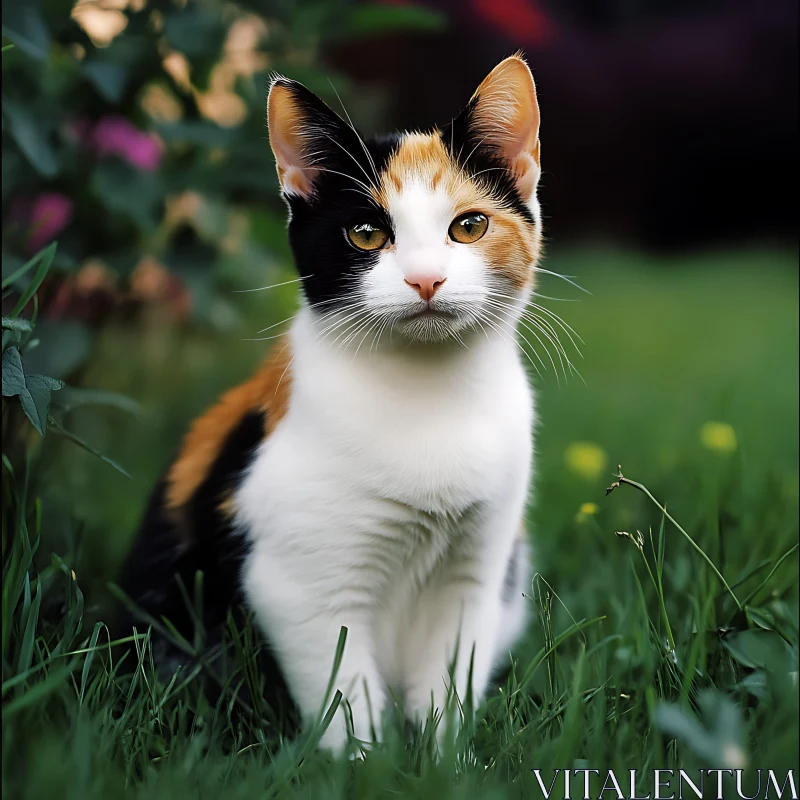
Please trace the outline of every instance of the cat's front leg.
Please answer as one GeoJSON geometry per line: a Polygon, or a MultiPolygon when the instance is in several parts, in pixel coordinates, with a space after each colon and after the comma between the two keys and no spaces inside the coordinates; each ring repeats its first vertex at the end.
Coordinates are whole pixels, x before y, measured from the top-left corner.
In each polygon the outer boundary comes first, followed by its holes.
{"type": "MultiPolygon", "coordinates": [[[[412,621],[404,643],[405,700],[408,717],[424,722],[431,709],[445,713],[448,701],[455,693],[461,705],[470,703],[474,709],[482,700],[498,657],[498,645],[506,646],[502,636],[504,616],[503,586],[520,527],[522,502],[513,505],[483,528],[469,546],[458,547],[451,560],[426,586],[417,599],[411,617],[412,621]]],[[[439,738],[444,732],[444,722],[439,727],[439,738]]]]}
{"type": "MultiPolygon", "coordinates": [[[[473,708],[481,701],[494,666],[497,636],[501,620],[501,591],[496,581],[481,573],[481,565],[476,562],[461,562],[447,570],[421,593],[414,611],[414,619],[406,641],[404,660],[406,679],[405,705],[408,716],[412,719],[424,722],[431,710],[444,713],[449,699],[455,704],[454,693],[461,704],[471,703],[473,708]]],[[[444,721],[438,733],[444,733],[444,721]]]]}
{"type": "Polygon", "coordinates": [[[339,754],[347,748],[350,720],[354,738],[367,742],[373,741],[373,723],[377,735],[380,715],[385,699],[385,689],[373,656],[368,607],[354,603],[341,589],[323,581],[303,580],[297,564],[282,564],[271,554],[256,548],[245,575],[245,586],[247,598],[275,653],[292,696],[299,709],[306,727],[312,725],[327,710],[337,689],[343,693],[342,703],[320,741],[320,746],[339,754]],[[347,637],[341,662],[330,695],[326,692],[333,670],[337,645],[342,627],[347,628],[347,637]]]}

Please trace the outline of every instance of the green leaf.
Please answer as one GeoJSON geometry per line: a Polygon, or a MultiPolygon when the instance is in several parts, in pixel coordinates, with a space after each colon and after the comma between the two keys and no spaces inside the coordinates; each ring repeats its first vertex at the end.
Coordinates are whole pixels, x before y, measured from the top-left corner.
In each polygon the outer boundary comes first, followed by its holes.
{"type": "Polygon", "coordinates": [[[49,122],[34,117],[28,108],[6,101],[2,111],[9,121],[8,129],[11,136],[28,161],[40,175],[50,178],[56,175],[59,170],[59,165],[55,150],[50,140],[51,128],[49,122]]]}
{"type": "Polygon", "coordinates": [[[24,375],[21,356],[17,347],[10,347],[3,353],[2,366],[2,395],[8,397],[19,396],[23,410],[33,426],[41,435],[45,436],[51,392],[61,389],[64,385],[62,381],[42,375],[24,375]]]}
{"type": "Polygon", "coordinates": [[[763,668],[772,671],[786,671],[789,667],[788,648],[782,638],[776,633],[770,630],[754,629],[729,635],[723,638],[722,643],[736,661],[743,666],[754,669],[763,668]]]}
{"type": "Polygon", "coordinates": [[[751,625],[756,626],[765,630],[774,631],[776,628],[776,623],[773,614],[767,609],[755,608],[751,606],[746,606],[745,611],[748,621],[751,625]]]}
{"type": "MultiPolygon", "coordinates": [[[[26,54],[38,60],[46,59],[49,53],[51,42],[51,37],[44,20],[39,4],[36,0],[26,0],[22,2],[3,3],[3,13],[2,34],[9,39],[26,54]]],[[[8,46],[4,46],[4,53],[8,46]]]]}
{"type": "MultiPolygon", "coordinates": [[[[44,435],[44,431],[46,427],[46,421],[51,399],[51,392],[61,389],[64,385],[62,381],[47,376],[36,374],[26,376],[27,387],[33,400],[39,422],[41,426],[40,432],[44,435]]],[[[26,410],[27,415],[31,418],[31,414],[26,410]]],[[[23,401],[23,407],[25,407],[24,399],[23,401]]]]}
{"type": "Polygon", "coordinates": [[[12,318],[4,316],[2,318],[2,328],[5,330],[9,330],[19,332],[28,332],[32,330],[32,327],[29,321],[23,318],[12,318]]]}
{"type": "Polygon", "coordinates": [[[3,354],[2,365],[2,392],[3,396],[10,397],[14,396],[25,390],[25,377],[22,367],[21,356],[17,347],[11,347],[3,354]]]}
{"type": "Polygon", "coordinates": [[[128,71],[125,66],[109,61],[89,61],[82,65],[82,73],[104,99],[110,103],[116,104],[121,101],[128,83],[128,71]]]}

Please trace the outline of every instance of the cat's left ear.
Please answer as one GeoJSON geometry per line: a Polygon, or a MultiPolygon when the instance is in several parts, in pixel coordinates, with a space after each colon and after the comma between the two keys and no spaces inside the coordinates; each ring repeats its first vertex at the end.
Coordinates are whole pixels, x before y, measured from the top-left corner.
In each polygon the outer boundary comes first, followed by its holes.
{"type": "Polygon", "coordinates": [[[354,134],[350,127],[318,97],[298,82],[277,76],[272,81],[269,92],[267,116],[270,142],[275,158],[279,180],[284,194],[310,199],[315,195],[316,185],[325,164],[339,155],[337,148],[349,151],[352,147],[351,139],[354,134]]]}
{"type": "Polygon", "coordinates": [[[472,137],[476,140],[476,146],[486,146],[506,162],[513,175],[520,194],[526,201],[535,189],[541,172],[539,132],[540,118],[535,86],[529,67],[520,55],[514,55],[499,63],[482,82],[471,99],[467,110],[472,137]]]}

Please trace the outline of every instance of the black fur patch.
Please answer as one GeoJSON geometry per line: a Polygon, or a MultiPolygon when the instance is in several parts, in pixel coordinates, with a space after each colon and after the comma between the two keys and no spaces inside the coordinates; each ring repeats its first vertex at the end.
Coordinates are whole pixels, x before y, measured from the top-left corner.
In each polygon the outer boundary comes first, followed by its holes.
{"type": "MultiPolygon", "coordinates": [[[[229,519],[219,506],[237,486],[257,447],[264,440],[265,418],[264,412],[250,412],[229,435],[209,472],[180,513],[179,521],[164,507],[166,480],[160,480],[152,496],[132,552],[123,571],[121,588],[135,604],[157,620],[167,618],[186,640],[193,642],[195,624],[180,585],[182,581],[190,601],[194,600],[195,575],[203,572],[202,621],[208,648],[219,642],[230,610],[239,624],[244,620],[241,572],[250,547],[245,535],[233,530],[229,519]]],[[[279,666],[270,651],[268,642],[263,643],[259,666],[265,681],[267,702],[272,706],[292,710],[294,706],[279,666]]],[[[153,632],[154,652],[164,673],[191,662],[191,656],[153,632]]],[[[133,613],[127,611],[120,624],[126,635],[135,623],[140,632],[146,625],[133,613]]]]}
{"type": "Polygon", "coordinates": [[[373,198],[368,189],[377,186],[379,176],[399,143],[399,137],[392,136],[366,141],[315,95],[300,84],[282,78],[277,81],[292,92],[302,115],[306,132],[306,147],[311,163],[318,165],[321,171],[314,183],[315,194],[310,200],[294,195],[286,196],[290,209],[289,238],[306,297],[310,304],[324,303],[322,311],[345,305],[351,298],[356,275],[372,267],[378,258],[377,253],[360,250],[350,243],[345,230],[365,221],[392,232],[391,221],[387,213],[373,198]]]}

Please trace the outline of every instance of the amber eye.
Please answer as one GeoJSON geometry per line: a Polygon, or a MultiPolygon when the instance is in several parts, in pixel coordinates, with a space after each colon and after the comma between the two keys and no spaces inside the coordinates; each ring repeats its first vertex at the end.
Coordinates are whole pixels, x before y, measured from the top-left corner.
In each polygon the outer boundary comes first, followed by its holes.
{"type": "Polygon", "coordinates": [[[387,241],[389,237],[388,232],[369,223],[363,223],[352,227],[347,232],[348,237],[352,244],[362,250],[370,251],[380,249],[387,241]]]}
{"type": "Polygon", "coordinates": [[[488,227],[488,219],[484,214],[472,212],[457,217],[451,224],[449,230],[450,239],[460,243],[472,243],[478,240],[485,234],[488,227]]]}

